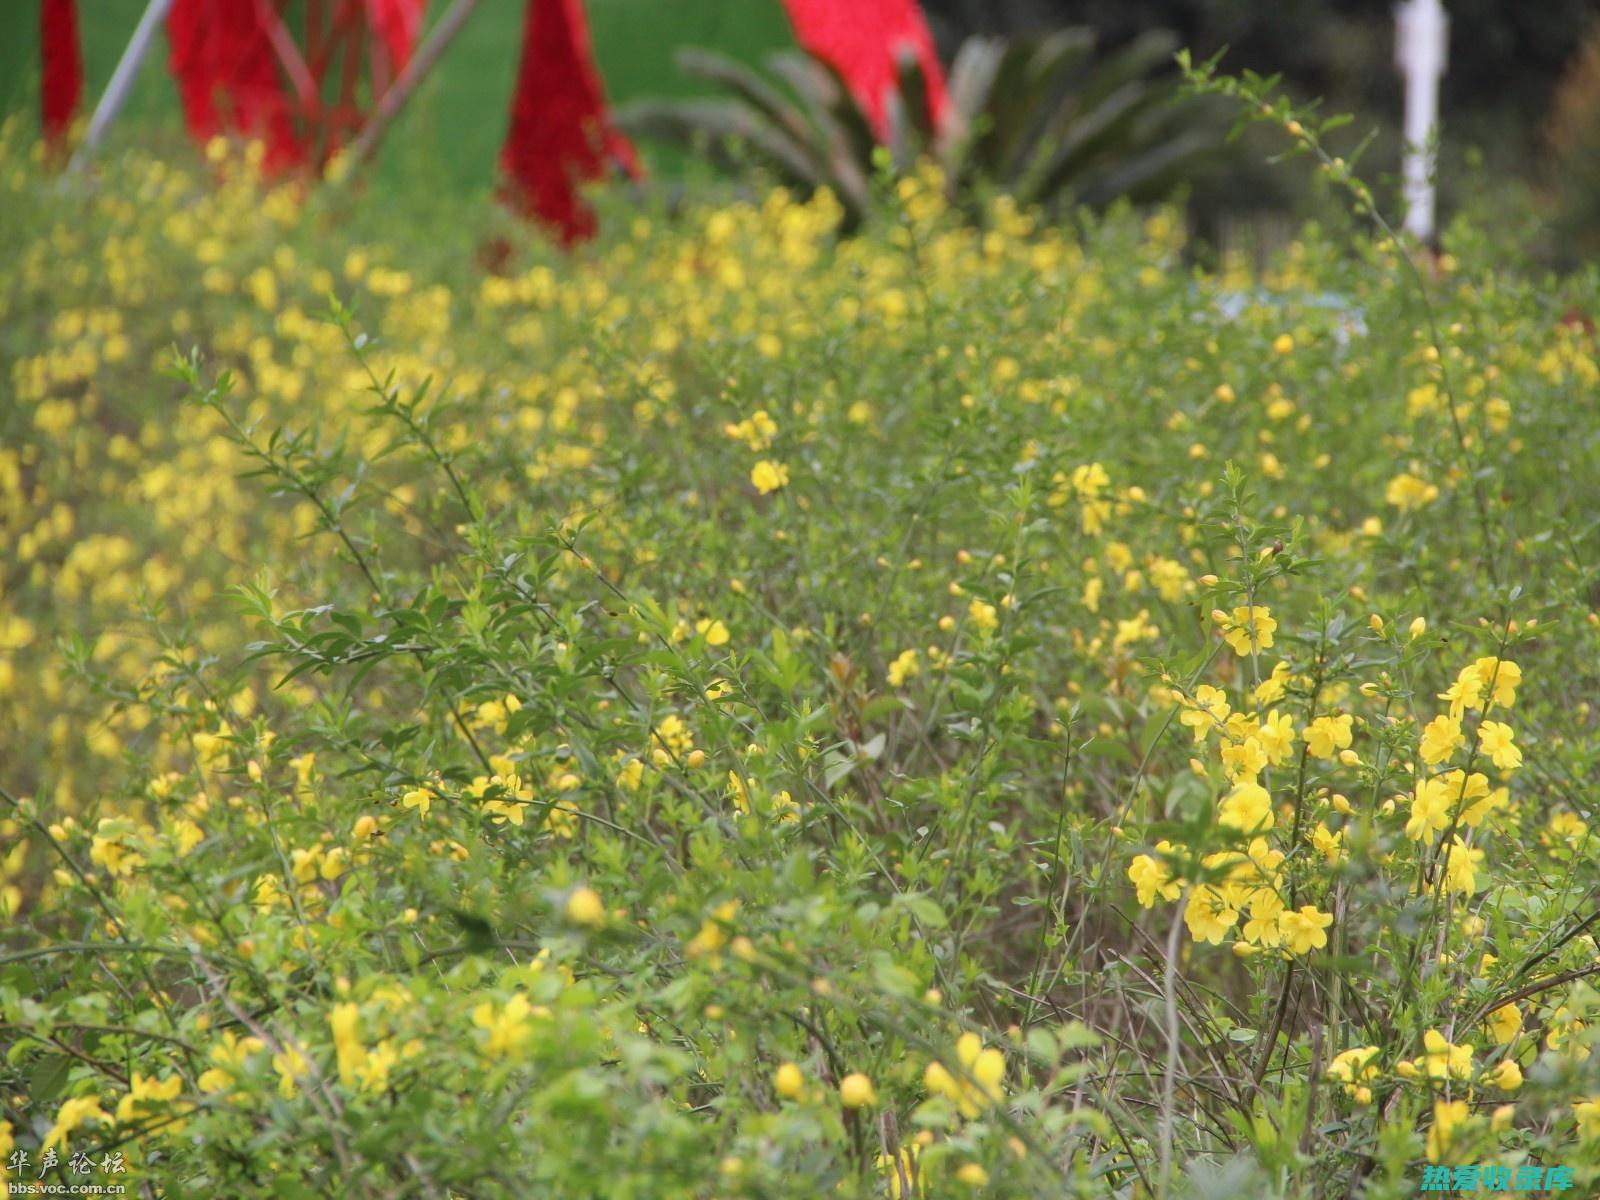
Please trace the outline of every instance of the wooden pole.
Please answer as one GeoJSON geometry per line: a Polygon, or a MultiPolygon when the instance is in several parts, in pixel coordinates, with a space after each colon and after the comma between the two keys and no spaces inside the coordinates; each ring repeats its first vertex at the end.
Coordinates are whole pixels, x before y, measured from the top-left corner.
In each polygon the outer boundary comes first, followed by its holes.
{"type": "Polygon", "coordinates": [[[398,79],[380,97],[370,118],[348,150],[350,170],[361,165],[371,158],[389,127],[462,27],[477,5],[478,0],[457,0],[440,20],[408,63],[398,79]]]}
{"type": "Polygon", "coordinates": [[[150,0],[97,106],[83,140],[68,164],[67,172],[71,174],[79,170],[98,146],[109,126],[118,114],[125,102],[158,29],[172,6],[173,0],[150,0]]]}

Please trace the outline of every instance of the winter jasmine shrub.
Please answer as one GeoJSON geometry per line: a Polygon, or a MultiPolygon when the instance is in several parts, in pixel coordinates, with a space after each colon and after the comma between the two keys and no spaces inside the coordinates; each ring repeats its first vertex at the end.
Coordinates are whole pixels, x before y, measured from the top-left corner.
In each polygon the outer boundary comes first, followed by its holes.
{"type": "MultiPolygon", "coordinates": [[[[846,239],[832,198],[784,195],[619,221],[595,249],[480,275],[468,234],[399,227],[366,236],[219,151],[222,175],[135,158],[66,193],[5,143],[0,406],[0,795],[3,799],[0,1151],[18,1178],[107,1182],[115,1159],[140,1191],[167,1196],[1408,1196],[1441,1168],[1531,1172],[1587,1195],[1600,1177],[1596,824],[1600,458],[1595,340],[1569,313],[1600,303],[1594,275],[1538,280],[1490,269],[1486,235],[1456,227],[1433,273],[1383,234],[1305,235],[1267,273],[1189,268],[1174,215],[1124,213],[1072,233],[997,199],[977,226],[947,209],[933,173],[902,183],[886,214],[846,239]]],[[[1251,94],[1311,154],[1321,127],[1251,94]]]]}

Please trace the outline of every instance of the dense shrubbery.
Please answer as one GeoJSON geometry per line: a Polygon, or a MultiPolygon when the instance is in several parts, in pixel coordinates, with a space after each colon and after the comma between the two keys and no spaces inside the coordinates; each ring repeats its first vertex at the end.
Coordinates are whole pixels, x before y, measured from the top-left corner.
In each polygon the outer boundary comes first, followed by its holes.
{"type": "Polygon", "coordinates": [[[1580,1195],[1600,1178],[1595,817],[1599,454],[1594,342],[1565,312],[1597,301],[1594,276],[1537,282],[1487,271],[1479,235],[1458,229],[1424,303],[1393,244],[1304,238],[1266,278],[1190,271],[1172,218],[1119,216],[1069,235],[998,202],[977,229],[947,212],[935,179],[905,179],[889,212],[847,241],[828,196],[633,219],[597,250],[498,276],[424,266],[454,234],[403,228],[366,240],[228,163],[223,176],[137,159],[66,192],[5,145],[0,398],[0,680],[6,933],[0,976],[5,1154],[125,1153],[133,1179],[175,1196],[1413,1195],[1425,1164],[1568,1165],[1580,1195]]]}

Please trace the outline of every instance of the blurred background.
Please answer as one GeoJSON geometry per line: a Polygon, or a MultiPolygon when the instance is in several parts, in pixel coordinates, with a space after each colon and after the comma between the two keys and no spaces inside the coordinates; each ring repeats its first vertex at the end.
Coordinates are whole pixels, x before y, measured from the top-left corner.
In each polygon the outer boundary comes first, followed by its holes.
{"type": "MultiPolygon", "coordinates": [[[[1600,0],[1450,0],[1449,66],[1441,90],[1442,133],[1438,170],[1440,223],[1464,212],[1498,224],[1522,222],[1548,258],[1566,261],[1600,251],[1600,0]]],[[[1296,100],[1322,99],[1324,112],[1349,112],[1355,120],[1333,138],[1341,152],[1366,142],[1359,171],[1391,203],[1399,164],[1403,83],[1394,66],[1394,7],[1380,0],[922,0],[942,59],[948,66],[974,35],[1022,39],[1073,26],[1094,31],[1094,55],[1105,59],[1154,30],[1168,30],[1200,59],[1227,48],[1222,69],[1278,73],[1296,100]]],[[[505,132],[524,9],[522,0],[485,0],[385,142],[375,183],[428,178],[430,201],[451,204],[494,188],[496,156],[505,132]]],[[[711,95],[716,86],[683,70],[676,58],[683,47],[707,47],[759,70],[794,43],[780,0],[587,0],[595,52],[612,104],[711,95]]],[[[1225,243],[1241,229],[1267,242],[1319,211],[1311,170],[1270,167],[1272,130],[1258,129],[1228,155],[1215,155],[1173,181],[1200,230],[1225,243]]],[[[0,3],[0,112],[36,119],[38,100],[38,11],[34,0],[0,3]]],[[[144,6],[144,0],[92,0],[80,9],[89,108],[104,86],[144,6]]],[[[177,151],[184,146],[176,93],[162,62],[147,64],[115,137],[169,140],[177,151]]],[[[656,180],[680,180],[706,170],[690,139],[644,139],[639,144],[656,180]]]]}

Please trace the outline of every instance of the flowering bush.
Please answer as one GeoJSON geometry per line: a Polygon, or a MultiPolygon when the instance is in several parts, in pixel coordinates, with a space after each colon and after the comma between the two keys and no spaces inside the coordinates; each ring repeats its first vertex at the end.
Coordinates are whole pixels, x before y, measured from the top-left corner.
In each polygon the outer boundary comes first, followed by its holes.
{"type": "Polygon", "coordinates": [[[1588,416],[1600,370],[1592,337],[1560,315],[1597,300],[1595,275],[1539,281],[1484,267],[1495,247],[1467,228],[1418,287],[1391,240],[1305,235],[1269,273],[1189,268],[1173,217],[1120,215],[1074,235],[997,200],[979,228],[946,212],[936,177],[901,181],[892,214],[849,241],[827,194],[635,218],[591,253],[480,278],[448,231],[362,231],[218,150],[220,184],[187,167],[137,158],[66,194],[5,143],[0,406],[0,779],[4,824],[0,1154],[26,1179],[118,1153],[154,1194],[396,1196],[1413,1196],[1425,1165],[1565,1166],[1581,1195],[1600,1179],[1596,825],[1600,441],[1588,416]]]}

